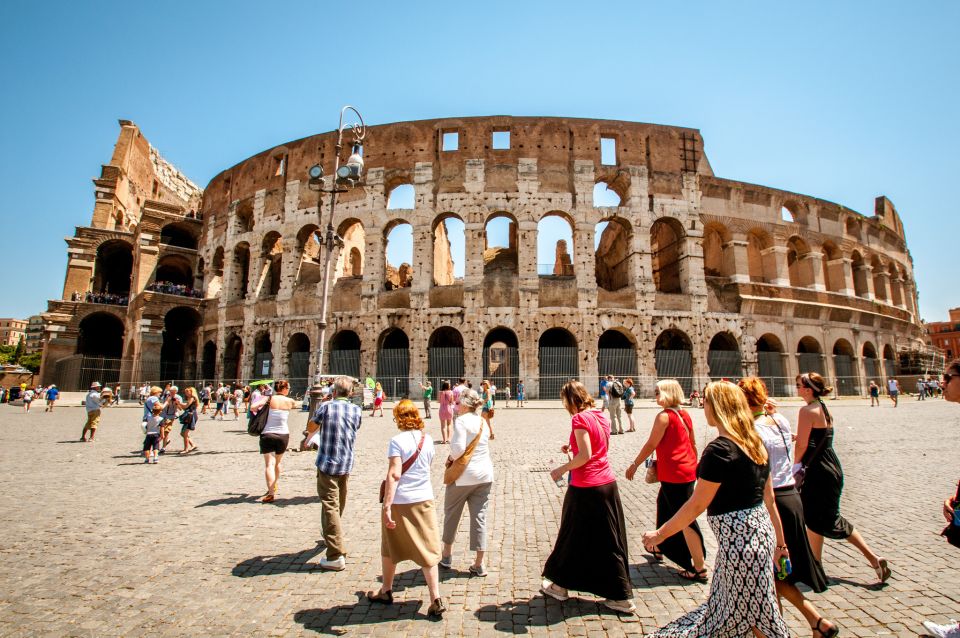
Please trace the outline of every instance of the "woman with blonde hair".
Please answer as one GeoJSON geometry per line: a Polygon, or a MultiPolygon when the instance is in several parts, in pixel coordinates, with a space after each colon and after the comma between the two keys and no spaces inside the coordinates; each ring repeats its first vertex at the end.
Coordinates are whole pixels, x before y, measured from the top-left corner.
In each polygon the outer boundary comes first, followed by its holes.
{"type": "Polygon", "coordinates": [[[798,431],[795,446],[795,457],[794,473],[804,467],[804,476],[800,492],[809,541],[814,555],[818,561],[822,560],[823,537],[840,540],[847,540],[861,552],[875,570],[878,580],[882,583],[887,581],[891,575],[887,560],[875,554],[857,530],[840,514],[840,499],[844,482],[842,468],[833,447],[833,419],[822,399],[823,395],[829,395],[833,390],[819,373],[812,372],[798,375],[796,381],[797,393],[808,404],[800,409],[798,420],[798,431]]]}
{"type": "Polygon", "coordinates": [[[174,398],[179,408],[183,411],[179,417],[181,428],[181,436],[183,440],[184,448],[178,454],[186,454],[199,448],[191,439],[191,434],[196,428],[199,417],[198,411],[199,405],[199,401],[196,389],[191,386],[184,389],[184,395],[185,401],[180,402],[178,398],[174,398]]]}
{"type": "Polygon", "coordinates": [[[709,523],[719,543],[708,600],[701,606],[650,635],[657,638],[686,638],[752,634],[769,638],[786,638],[790,635],[781,615],[774,587],[774,570],[780,559],[789,555],[775,504],[767,452],[756,430],[743,391],[731,383],[722,381],[708,384],[705,393],[705,415],[709,425],[718,429],[719,436],[704,448],[697,471],[698,480],[692,496],[671,519],[657,529],[643,534],[643,545],[649,549],[686,527],[706,508],[709,523]]]}
{"type": "MultiPolygon", "coordinates": [[[[660,485],[657,500],[656,523],[662,525],[673,516],[693,494],[697,470],[697,448],[692,419],[687,411],[680,407],[683,401],[683,391],[676,379],[660,380],[656,386],[655,397],[662,410],[656,417],[648,439],[626,473],[626,478],[632,481],[637,470],[652,453],[656,451],[656,470],[660,485]]],[[[703,583],[707,582],[707,571],[704,566],[706,552],[700,529],[695,519],[690,525],[682,529],[680,533],[664,539],[653,550],[654,559],[661,561],[665,556],[682,568],[678,575],[684,579],[703,583]]]]}
{"type": "Polygon", "coordinates": [[[374,400],[373,407],[370,417],[375,416],[378,409],[380,410],[380,417],[384,416],[383,409],[383,404],[385,396],[382,386],[380,382],[376,382],[374,390],[374,400]]]}
{"type": "Polygon", "coordinates": [[[632,600],[632,586],[629,575],[628,550],[624,515],[616,479],[608,460],[610,422],[601,410],[596,409],[593,398],[579,381],[569,381],[561,388],[561,397],[564,407],[572,417],[568,444],[561,446],[561,452],[572,456],[569,461],[551,471],[551,480],[558,481],[569,471],[570,479],[563,503],[560,526],[554,548],[544,566],[541,593],[560,601],[568,600],[570,588],[605,598],[604,605],[618,612],[633,613],[636,608],[632,600]]]}
{"type": "Polygon", "coordinates": [[[832,638],[840,632],[832,622],[823,618],[818,610],[797,587],[797,583],[805,583],[816,593],[827,591],[828,583],[820,562],[813,555],[806,532],[802,502],[796,489],[793,474],[792,434],[789,423],[784,416],[777,412],[775,404],[768,399],[767,389],[763,381],[756,377],[747,377],[739,380],[738,385],[744,393],[754,418],[754,425],[764,444],[769,456],[775,500],[787,547],[791,557],[792,571],[786,578],[775,583],[778,596],[785,598],[800,611],[817,636],[832,638]]]}
{"type": "Polygon", "coordinates": [[[439,588],[438,564],[441,558],[439,533],[430,474],[430,467],[434,454],[433,440],[424,430],[424,423],[416,406],[408,399],[403,399],[393,409],[394,420],[400,432],[389,441],[387,454],[389,461],[384,487],[381,527],[382,584],[378,592],[370,591],[366,597],[372,602],[390,605],[393,601],[392,589],[397,564],[405,560],[411,560],[421,567],[428,589],[431,602],[428,612],[429,617],[439,618],[446,610],[439,588]]]}
{"type": "Polygon", "coordinates": [[[485,422],[490,432],[489,439],[493,440],[495,437],[492,426],[492,420],[495,414],[494,401],[494,394],[491,388],[491,383],[487,380],[483,380],[481,386],[481,395],[482,402],[481,417],[485,422]]]}

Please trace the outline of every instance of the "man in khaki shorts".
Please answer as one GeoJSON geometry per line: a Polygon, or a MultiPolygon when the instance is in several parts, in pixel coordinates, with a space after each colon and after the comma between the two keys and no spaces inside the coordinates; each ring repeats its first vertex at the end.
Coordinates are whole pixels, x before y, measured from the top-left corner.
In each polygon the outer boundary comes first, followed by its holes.
{"type": "Polygon", "coordinates": [[[87,442],[93,442],[101,414],[101,397],[100,390],[101,386],[99,382],[94,381],[91,385],[84,403],[87,415],[87,419],[81,435],[80,441],[87,442]],[[89,430],[90,434],[89,439],[85,436],[89,430]]]}

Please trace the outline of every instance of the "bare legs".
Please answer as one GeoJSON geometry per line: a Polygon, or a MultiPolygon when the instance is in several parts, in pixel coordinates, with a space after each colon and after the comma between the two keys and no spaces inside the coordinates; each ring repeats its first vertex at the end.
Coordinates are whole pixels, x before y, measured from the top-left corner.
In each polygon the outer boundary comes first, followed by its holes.
{"type": "MultiPolygon", "coordinates": [[[[440,597],[438,569],[436,565],[429,567],[423,567],[422,570],[428,589],[430,600],[431,602],[440,597]]],[[[382,561],[382,584],[379,592],[384,593],[392,591],[393,583],[396,571],[396,564],[388,557],[381,557],[382,561]]]]}
{"type": "Polygon", "coordinates": [[[275,495],[277,491],[277,485],[281,474],[280,466],[283,454],[276,454],[272,452],[268,452],[263,455],[265,464],[264,469],[264,473],[266,485],[266,493],[269,495],[275,495]]]}
{"type": "MultiPolygon", "coordinates": [[[[855,528],[852,533],[846,540],[859,550],[868,561],[871,567],[877,569],[880,565],[881,558],[874,553],[858,531],[855,528]]],[[[822,561],[822,553],[824,537],[812,531],[808,527],[807,534],[814,556],[818,561],[822,561]]]]}
{"type": "Polygon", "coordinates": [[[783,581],[777,581],[775,585],[778,596],[785,598],[802,614],[811,628],[818,629],[829,630],[834,626],[832,622],[823,619],[820,613],[815,606],[806,599],[801,591],[794,584],[783,581]]]}
{"type": "Polygon", "coordinates": [[[442,443],[448,443],[451,437],[452,421],[450,420],[441,420],[440,426],[441,428],[441,435],[442,443]]]}
{"type": "Polygon", "coordinates": [[[700,537],[697,534],[691,527],[685,527],[682,532],[689,550],[694,568],[698,572],[703,571],[705,559],[700,537]]]}

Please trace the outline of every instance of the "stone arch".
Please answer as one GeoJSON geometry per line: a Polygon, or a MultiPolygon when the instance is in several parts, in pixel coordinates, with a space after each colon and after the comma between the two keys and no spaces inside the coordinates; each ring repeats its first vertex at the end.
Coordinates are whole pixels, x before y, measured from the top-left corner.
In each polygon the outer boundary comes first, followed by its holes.
{"type": "Polygon", "coordinates": [[[750,229],[747,238],[747,256],[749,277],[751,282],[764,283],[772,283],[776,278],[776,255],[770,252],[772,242],[768,233],[760,229],[750,229]]]}
{"type": "Polygon", "coordinates": [[[732,251],[729,245],[731,238],[729,230],[722,224],[715,222],[711,222],[705,225],[703,240],[703,253],[704,275],[708,278],[727,278],[734,274],[735,270],[732,251]]]}
{"type": "Polygon", "coordinates": [[[537,271],[539,276],[574,276],[574,268],[573,249],[575,245],[574,236],[574,222],[566,213],[559,211],[550,211],[542,216],[537,224],[537,271]]]}
{"type": "Polygon", "coordinates": [[[207,340],[203,347],[201,362],[201,375],[205,381],[212,381],[216,376],[216,371],[217,349],[216,343],[212,340],[207,340]]]}
{"type": "Polygon", "coordinates": [[[868,297],[869,288],[868,275],[863,257],[859,251],[854,250],[851,255],[851,267],[853,272],[854,288],[855,296],[862,298],[868,297]]]}
{"type": "Polygon", "coordinates": [[[260,297],[271,297],[277,295],[281,286],[282,270],[283,244],[282,236],[277,231],[271,231],[264,236],[261,247],[261,264],[260,279],[258,288],[260,297]]]}
{"type": "Polygon", "coordinates": [[[434,330],[429,337],[427,351],[428,357],[427,376],[432,383],[437,392],[443,380],[450,380],[454,385],[459,378],[464,377],[464,338],[458,330],[449,326],[443,326],[434,330]]]}
{"type": "Polygon", "coordinates": [[[242,378],[242,368],[243,346],[242,338],[235,333],[232,333],[226,338],[223,352],[222,375],[223,381],[228,384],[239,382],[242,378]]]}
{"type": "Polygon", "coordinates": [[[825,375],[824,357],[820,343],[817,339],[811,336],[804,336],[798,343],[796,351],[798,363],[799,373],[816,372],[821,375],[825,375]]]}
{"type": "Polygon", "coordinates": [[[598,373],[602,376],[610,374],[622,379],[629,377],[636,379],[638,375],[638,368],[637,345],[634,335],[627,329],[622,326],[605,330],[598,338],[598,373]]]}
{"type": "Polygon", "coordinates": [[[362,277],[364,270],[364,258],[366,242],[366,232],[363,224],[360,220],[353,218],[345,219],[339,226],[337,232],[344,244],[340,249],[336,265],[335,278],[346,277],[362,277]]]}
{"type": "Polygon", "coordinates": [[[881,380],[881,373],[880,362],[877,350],[872,342],[867,341],[863,344],[861,352],[863,359],[864,370],[866,377],[864,381],[868,383],[873,380],[879,384],[881,380]]]}
{"type": "Polygon", "coordinates": [[[245,242],[239,242],[233,250],[233,257],[231,266],[232,270],[232,279],[229,300],[233,301],[244,300],[246,297],[249,281],[250,265],[250,250],[249,245],[245,242]]]}
{"type": "Polygon", "coordinates": [[[687,395],[693,390],[693,373],[692,342],[684,331],[674,328],[670,328],[660,333],[656,340],[654,352],[655,358],[655,366],[658,379],[665,379],[674,378],[680,383],[687,395]]]}
{"type": "Polygon", "coordinates": [[[595,227],[595,278],[598,287],[608,291],[615,291],[630,286],[633,279],[633,247],[632,226],[628,220],[618,217],[611,217],[599,222],[595,227]]]}
{"type": "Polygon", "coordinates": [[[236,208],[234,219],[237,234],[241,234],[251,232],[254,227],[254,213],[252,201],[248,199],[239,203],[236,208]]]}
{"type": "Polygon", "coordinates": [[[808,211],[806,205],[801,201],[794,199],[787,199],[781,203],[781,221],[789,223],[807,224],[808,211]]]}
{"type": "Polygon", "coordinates": [[[809,267],[809,262],[806,258],[810,250],[809,246],[805,240],[796,235],[789,238],[787,245],[787,261],[789,284],[792,287],[810,287],[813,283],[813,274],[809,267]]]}
{"type": "Polygon", "coordinates": [[[387,210],[411,210],[415,208],[416,202],[416,196],[415,189],[412,183],[408,182],[403,182],[395,185],[386,191],[387,205],[387,210]]]}
{"type": "Polygon", "coordinates": [[[615,181],[598,180],[593,188],[593,205],[595,208],[620,207],[625,197],[625,193],[620,192],[615,181]]]}
{"type": "Polygon", "coordinates": [[[861,231],[859,222],[853,216],[847,216],[844,222],[844,231],[845,235],[858,242],[861,241],[861,231]]]}
{"type": "Polygon", "coordinates": [[[100,244],[97,248],[94,266],[93,292],[125,296],[129,295],[131,282],[133,259],[133,248],[129,242],[119,239],[111,239],[100,244]]]}
{"type": "Polygon", "coordinates": [[[890,300],[893,305],[898,306],[903,306],[903,289],[899,271],[895,263],[891,262],[888,266],[887,270],[890,293],[890,300]]]}
{"type": "Polygon", "coordinates": [[[404,219],[393,219],[384,229],[384,257],[385,261],[384,290],[392,290],[402,288],[408,288],[412,286],[414,245],[413,238],[413,226],[404,219]]]}
{"type": "Polygon", "coordinates": [[[777,336],[768,333],[761,336],[756,342],[758,369],[758,376],[763,380],[772,396],[791,396],[791,382],[786,375],[786,356],[783,344],[777,336]]]}
{"type": "Polygon", "coordinates": [[[514,273],[518,272],[518,224],[516,218],[510,213],[499,211],[487,216],[484,225],[484,274],[492,273],[498,271],[505,271],[514,273]]]}
{"type": "Polygon", "coordinates": [[[897,375],[898,371],[898,361],[893,347],[889,343],[883,346],[883,359],[884,373],[888,379],[897,375]]]}
{"type": "Polygon", "coordinates": [[[302,332],[293,333],[288,339],[286,348],[287,360],[286,377],[290,384],[290,392],[294,395],[303,395],[310,385],[309,365],[310,361],[310,338],[302,332]]]}
{"type": "Polygon", "coordinates": [[[393,327],[382,332],[378,339],[377,364],[377,380],[381,383],[385,393],[395,399],[409,396],[409,339],[407,335],[401,328],[393,327]]]}
{"type": "Polygon", "coordinates": [[[321,244],[321,239],[319,235],[319,227],[313,223],[301,227],[297,234],[296,253],[298,257],[297,270],[295,280],[297,286],[303,285],[316,284],[322,280],[322,269],[320,264],[321,244]]]}
{"type": "Polygon", "coordinates": [[[830,292],[839,292],[845,288],[844,273],[842,263],[834,263],[843,256],[835,243],[828,240],[823,243],[821,251],[822,253],[822,264],[823,278],[825,289],[830,292]]]}
{"type": "Polygon", "coordinates": [[[674,218],[664,217],[655,221],[651,227],[650,235],[653,276],[656,291],[662,293],[680,294],[684,292],[685,274],[684,262],[687,256],[685,245],[685,233],[680,221],[674,218]]]}
{"type": "Polygon", "coordinates": [[[158,260],[154,278],[154,284],[171,284],[192,288],[194,283],[194,279],[191,260],[185,256],[177,254],[166,254],[158,260]]]}
{"type": "Polygon", "coordinates": [[[884,302],[888,302],[888,288],[886,278],[886,270],[883,263],[876,254],[871,259],[871,267],[873,275],[873,279],[874,295],[876,300],[884,302]]]}
{"type": "Polygon", "coordinates": [[[515,332],[508,328],[500,326],[489,330],[483,340],[483,377],[498,387],[514,387],[520,379],[519,341],[515,332]]]}
{"type": "Polygon", "coordinates": [[[195,225],[184,222],[174,222],[165,225],[161,230],[160,237],[160,243],[163,244],[187,249],[196,250],[198,245],[199,232],[195,225]]]}
{"type": "Polygon", "coordinates": [[[118,358],[122,356],[125,330],[123,322],[116,314],[105,312],[92,312],[79,321],[76,353],[88,357],[118,358]]]}
{"type": "Polygon", "coordinates": [[[254,367],[252,373],[252,378],[267,378],[273,375],[274,370],[272,346],[272,342],[269,331],[262,330],[256,334],[254,341],[254,367]]]}
{"type": "Polygon", "coordinates": [[[540,375],[539,386],[539,399],[556,399],[560,397],[560,391],[563,385],[568,381],[579,377],[579,351],[576,338],[568,329],[555,327],[545,330],[540,336],[538,342],[538,355],[540,375]]]}
{"type": "Polygon", "coordinates": [[[835,375],[835,391],[838,396],[859,396],[859,375],[857,371],[857,366],[854,347],[845,339],[841,338],[835,342],[832,349],[835,375]]]}
{"type": "Polygon", "coordinates": [[[730,331],[722,331],[714,335],[709,344],[707,356],[710,380],[726,379],[735,381],[743,375],[742,357],[739,344],[735,336],[730,331]]]}
{"type": "Polygon", "coordinates": [[[439,215],[435,218],[432,225],[433,269],[433,286],[444,286],[462,283],[465,272],[466,238],[464,221],[460,216],[454,213],[447,212],[439,215]]]}
{"type": "Polygon", "coordinates": [[[172,381],[181,386],[195,382],[196,378],[196,355],[198,347],[199,331],[202,321],[200,314],[195,308],[179,306],[171,309],[165,314],[160,357],[160,376],[162,380],[172,381]]]}
{"type": "Polygon", "coordinates": [[[212,260],[210,264],[209,274],[206,278],[205,294],[205,298],[209,299],[216,298],[220,294],[223,285],[224,265],[224,250],[222,246],[216,249],[212,260]]]}
{"type": "Polygon", "coordinates": [[[341,330],[334,334],[330,341],[328,371],[334,375],[344,375],[356,378],[361,378],[360,360],[361,354],[361,341],[359,336],[354,330],[341,330]]]}

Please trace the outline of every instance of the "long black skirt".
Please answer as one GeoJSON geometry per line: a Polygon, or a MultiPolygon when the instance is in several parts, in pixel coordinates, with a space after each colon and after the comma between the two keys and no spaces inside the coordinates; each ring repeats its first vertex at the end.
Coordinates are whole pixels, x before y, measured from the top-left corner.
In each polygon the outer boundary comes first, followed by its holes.
{"type": "MultiPolygon", "coordinates": [[[[687,483],[672,483],[662,482],[657,498],[656,525],[660,527],[676,514],[686,501],[692,496],[696,481],[687,483]]],[[[682,531],[660,542],[658,547],[664,556],[684,569],[692,572],[694,568],[691,555],[682,531]]],[[[706,558],[706,552],[701,531],[697,522],[695,521],[689,526],[697,534],[703,553],[706,558]]]]}
{"type": "Polygon", "coordinates": [[[628,548],[624,514],[616,481],[605,485],[585,488],[569,486],[564,498],[560,526],[555,546],[544,566],[543,577],[563,588],[593,594],[607,599],[622,600],[632,598],[632,586],[629,575],[628,548]]]}
{"type": "Polygon", "coordinates": [[[815,592],[820,593],[828,589],[828,581],[821,564],[814,556],[807,537],[802,500],[793,486],[775,488],[775,499],[792,565],[792,571],[786,580],[794,584],[805,583],[815,592]]]}

